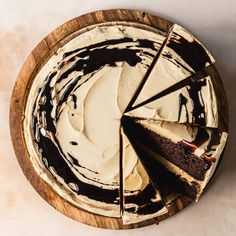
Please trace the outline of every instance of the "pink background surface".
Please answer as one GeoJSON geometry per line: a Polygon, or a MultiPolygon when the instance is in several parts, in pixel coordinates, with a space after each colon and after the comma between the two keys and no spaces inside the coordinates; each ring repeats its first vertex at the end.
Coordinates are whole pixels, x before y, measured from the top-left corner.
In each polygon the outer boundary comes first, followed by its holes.
{"type": "Polygon", "coordinates": [[[181,0],[176,1],[166,0],[144,0],[119,0],[88,1],[76,0],[43,0],[39,1],[21,0],[0,0],[0,210],[0,235],[19,235],[23,236],[28,235],[42,236],[47,235],[129,235],[183,235],[235,235],[236,231],[236,142],[236,127],[235,123],[236,115],[236,84],[235,80],[236,74],[236,5],[235,0],[216,1],[204,0],[195,1],[181,0]],[[175,216],[163,222],[158,226],[154,225],[140,229],[125,231],[115,231],[98,229],[78,223],[62,215],[47,204],[34,190],[23,175],[15,157],[10,141],[8,119],[9,103],[13,84],[26,57],[39,41],[59,25],[74,17],[90,11],[110,8],[125,8],[145,10],[169,19],[184,26],[198,36],[212,52],[217,61],[217,65],[223,80],[227,92],[230,108],[230,136],[223,161],[210,187],[198,203],[194,204],[175,216]]]}

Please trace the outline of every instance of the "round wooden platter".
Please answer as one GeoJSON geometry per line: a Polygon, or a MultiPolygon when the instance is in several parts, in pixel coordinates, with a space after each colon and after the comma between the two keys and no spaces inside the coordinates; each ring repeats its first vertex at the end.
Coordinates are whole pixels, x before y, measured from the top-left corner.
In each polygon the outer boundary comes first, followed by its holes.
{"type": "MultiPolygon", "coordinates": [[[[75,37],[98,24],[106,24],[104,25],[119,24],[132,25],[136,27],[153,30],[158,29],[167,32],[172,27],[173,23],[148,13],[134,10],[116,9],[111,10],[103,10],[90,13],[77,17],[62,25],[56,29],[40,42],[30,54],[26,60],[20,72],[14,87],[11,100],[10,111],[10,128],[12,141],[18,161],[27,179],[38,193],[51,205],[56,209],[67,216],[80,222],[96,227],[112,229],[125,229],[136,228],[160,222],[162,220],[167,218],[181,210],[192,202],[189,198],[182,196],[178,197],[169,207],[169,213],[157,218],[136,224],[124,225],[121,219],[101,216],[87,212],[76,207],[67,202],[51,189],[49,185],[40,178],[35,171],[30,161],[23,133],[23,123],[25,106],[29,90],[33,80],[38,72],[51,56],[62,46],[75,37]]],[[[219,106],[221,122],[223,128],[228,127],[228,120],[227,116],[228,112],[226,97],[221,80],[214,65],[209,68],[208,73],[214,78],[213,81],[217,94],[221,98],[219,106]]]]}

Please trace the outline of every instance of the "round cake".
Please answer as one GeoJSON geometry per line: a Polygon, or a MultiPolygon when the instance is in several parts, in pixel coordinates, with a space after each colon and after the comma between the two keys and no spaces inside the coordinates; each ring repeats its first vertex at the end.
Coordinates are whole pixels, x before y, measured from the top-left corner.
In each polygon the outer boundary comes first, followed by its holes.
{"type": "Polygon", "coordinates": [[[215,88],[215,82],[208,70],[215,62],[207,49],[190,33],[178,25],[174,25],[168,33],[157,30],[152,31],[130,26],[117,24],[109,26],[99,25],[76,37],[63,46],[48,60],[35,77],[29,91],[24,116],[24,135],[31,162],[38,175],[59,195],[74,206],[95,214],[111,217],[122,218],[124,224],[131,224],[155,218],[169,213],[171,202],[181,195],[194,200],[198,200],[216,168],[227,139],[227,128],[220,126],[219,103],[215,88]]]}

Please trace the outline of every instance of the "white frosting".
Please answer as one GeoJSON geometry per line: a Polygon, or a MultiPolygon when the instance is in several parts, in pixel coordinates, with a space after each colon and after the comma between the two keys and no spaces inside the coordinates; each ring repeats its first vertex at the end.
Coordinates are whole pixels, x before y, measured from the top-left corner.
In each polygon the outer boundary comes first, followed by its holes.
{"type": "MultiPolygon", "coordinates": [[[[79,103],[77,109],[74,109],[71,101],[66,104],[61,112],[60,118],[57,123],[57,131],[56,136],[65,155],[69,154],[78,159],[81,166],[84,166],[88,169],[78,168],[75,173],[80,179],[84,178],[81,175],[89,176],[90,181],[87,181],[91,184],[97,185],[99,187],[107,186],[111,185],[113,189],[113,182],[118,186],[119,172],[119,167],[118,163],[119,157],[119,121],[121,114],[115,103],[115,99],[108,99],[106,102],[107,97],[113,97],[116,92],[117,85],[113,82],[118,80],[121,70],[119,67],[112,69],[104,67],[102,71],[100,75],[95,78],[90,78],[89,81],[74,92],[78,102],[79,103]],[[72,140],[79,144],[74,146],[69,143],[72,140]],[[97,179],[99,182],[94,183],[93,179],[97,179]],[[104,171],[104,164],[107,167],[104,171]],[[99,106],[99,113],[97,109],[99,106]],[[76,115],[71,116],[72,113],[76,115]],[[96,113],[96,120],[94,116],[96,113]]],[[[71,157],[67,156],[68,160],[71,157]]]]}
{"type": "MultiPolygon", "coordinates": [[[[161,34],[127,26],[100,26],[78,36],[59,49],[56,55],[52,56],[40,71],[34,80],[30,90],[26,106],[24,123],[25,139],[32,163],[38,174],[61,196],[71,203],[86,210],[91,212],[108,216],[116,217],[120,217],[120,207],[118,202],[115,204],[108,204],[96,201],[84,195],[77,194],[72,190],[77,190],[81,187],[73,183],[66,184],[63,180],[52,167],[45,168],[47,161],[45,158],[41,157],[34,143],[34,138],[32,134],[32,111],[38,117],[37,110],[33,110],[34,104],[43,103],[45,98],[39,98],[38,93],[40,87],[46,83],[47,75],[55,71],[56,72],[51,81],[50,85],[53,89],[53,109],[50,116],[55,118],[58,103],[62,98],[68,86],[72,84],[76,77],[81,76],[77,86],[72,92],[76,98],[76,108],[71,95],[63,104],[58,112],[60,115],[56,124],[56,137],[63,153],[64,160],[78,179],[83,182],[89,184],[108,190],[119,189],[119,137],[120,119],[122,114],[133,94],[147,70],[147,66],[151,63],[152,57],[142,53],[145,52],[155,55],[156,52],[149,48],[143,48],[137,49],[139,43],[131,42],[127,42],[108,46],[108,48],[116,47],[121,49],[129,47],[140,52],[139,56],[143,60],[135,66],[131,66],[125,62],[117,62],[115,66],[105,65],[95,73],[90,73],[84,76],[82,71],[74,71],[67,76],[63,81],[58,82],[58,80],[64,72],[73,67],[75,61],[69,61],[76,54],[73,53],[65,59],[62,54],[97,43],[106,41],[112,39],[121,39],[125,37],[133,39],[145,39],[152,40],[155,44],[156,49],[163,42],[164,38],[161,34]],[[72,163],[71,155],[79,162],[79,166],[72,163]],[[71,145],[72,141],[79,145],[71,145]],[[60,68],[59,68],[62,63],[66,63],[60,68]]],[[[44,120],[42,118],[40,131],[43,136],[51,137],[51,135],[47,130],[44,120]]],[[[77,56],[76,61],[81,60],[77,56]]]]}
{"type": "MultiPolygon", "coordinates": [[[[186,86],[154,101],[146,104],[140,107],[130,111],[125,114],[131,116],[141,118],[159,120],[167,121],[171,122],[188,123],[194,123],[193,111],[194,109],[194,101],[192,100],[188,91],[188,86],[186,86]],[[180,95],[184,96],[187,101],[185,106],[180,107],[179,98],[180,100],[180,95]],[[180,118],[179,115],[179,110],[181,109],[180,118]]],[[[204,106],[206,127],[210,127],[217,128],[218,126],[218,114],[216,97],[210,76],[202,79],[206,81],[206,86],[203,86],[198,94],[198,99],[203,107],[204,106]]]]}

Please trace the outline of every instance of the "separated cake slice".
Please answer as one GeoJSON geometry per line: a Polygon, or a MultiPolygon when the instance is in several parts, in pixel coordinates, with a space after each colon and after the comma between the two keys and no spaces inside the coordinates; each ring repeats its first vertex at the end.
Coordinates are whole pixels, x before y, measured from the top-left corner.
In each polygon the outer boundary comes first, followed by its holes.
{"type": "Polygon", "coordinates": [[[122,130],[121,132],[122,134],[122,164],[123,186],[123,211],[122,215],[124,224],[130,224],[140,222],[154,218],[162,215],[167,213],[168,211],[164,204],[162,200],[159,192],[153,184],[146,171],[137,154],[129,140],[122,130]]]}
{"type": "Polygon", "coordinates": [[[135,106],[152,97],[171,86],[179,82],[200,71],[209,65],[215,62],[213,58],[207,49],[189,32],[184,29],[180,26],[175,24],[170,31],[168,36],[165,41],[158,54],[158,58],[149,75],[142,84],[136,92],[136,100],[129,106],[135,106]]]}
{"type": "Polygon", "coordinates": [[[218,117],[217,100],[213,86],[210,76],[209,76],[197,81],[191,81],[188,85],[177,90],[171,93],[128,112],[125,114],[127,115],[135,117],[173,122],[184,123],[188,123],[197,125],[218,128],[218,117]]]}
{"type": "Polygon", "coordinates": [[[129,133],[124,126],[124,131],[129,139],[139,158],[148,174],[151,179],[152,183],[156,186],[161,195],[163,201],[169,212],[170,211],[171,213],[173,207],[175,207],[175,202],[178,202],[179,197],[180,198],[184,199],[185,202],[192,202],[192,199],[184,195],[186,191],[185,186],[182,181],[181,182],[178,178],[177,179],[175,174],[166,169],[164,165],[163,165],[157,160],[151,156],[146,152],[144,148],[139,145],[135,137],[132,136],[132,133],[129,133]]]}
{"type": "Polygon", "coordinates": [[[209,180],[214,172],[226,142],[227,134],[226,132],[221,132],[217,129],[211,128],[203,128],[189,125],[159,121],[140,120],[127,117],[123,117],[122,123],[125,128],[132,136],[136,137],[135,142],[151,156],[157,160],[171,172],[175,174],[185,185],[185,193],[190,197],[198,199],[209,180]]]}

